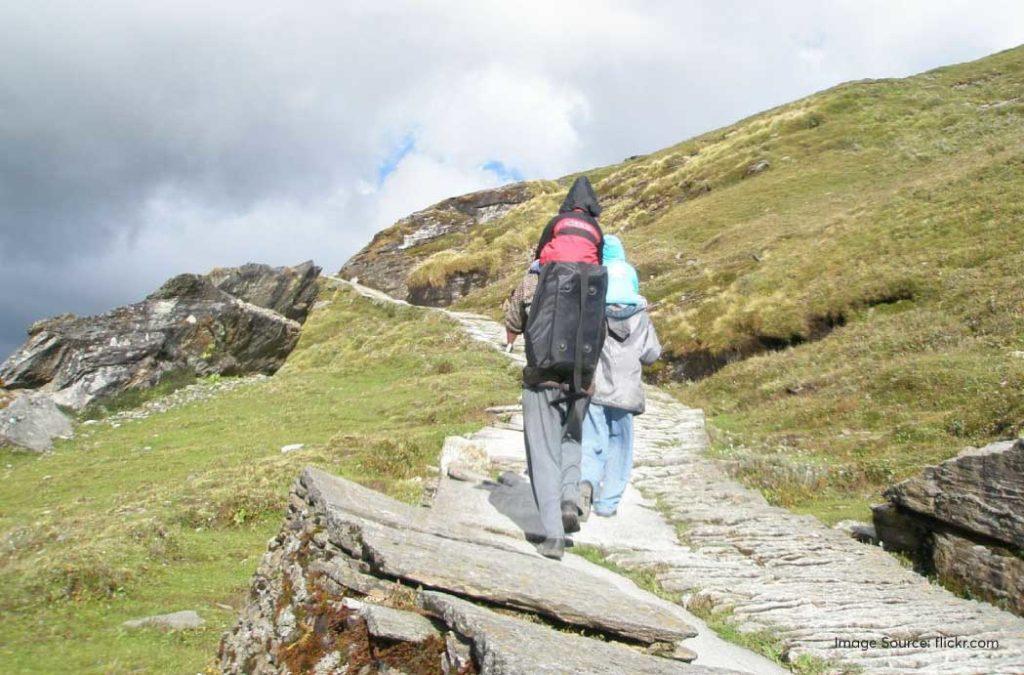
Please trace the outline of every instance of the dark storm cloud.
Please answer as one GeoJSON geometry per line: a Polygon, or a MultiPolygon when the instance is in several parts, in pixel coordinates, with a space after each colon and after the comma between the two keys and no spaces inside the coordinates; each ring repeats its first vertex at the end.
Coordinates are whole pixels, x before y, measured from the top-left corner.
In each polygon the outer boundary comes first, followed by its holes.
{"type": "Polygon", "coordinates": [[[0,38],[5,58],[0,59],[0,132],[5,150],[0,161],[0,247],[11,256],[32,255],[54,260],[102,249],[119,233],[139,227],[145,201],[158,190],[174,190],[219,210],[244,210],[257,200],[278,197],[311,198],[345,176],[346,165],[337,158],[352,155],[359,145],[350,135],[330,133],[330,124],[355,122],[346,118],[342,90],[317,91],[315,101],[302,102],[303,77],[282,72],[275,59],[225,30],[204,36],[201,13],[166,28],[152,25],[143,14],[128,16],[101,11],[71,13],[35,8],[0,23],[0,38]]]}

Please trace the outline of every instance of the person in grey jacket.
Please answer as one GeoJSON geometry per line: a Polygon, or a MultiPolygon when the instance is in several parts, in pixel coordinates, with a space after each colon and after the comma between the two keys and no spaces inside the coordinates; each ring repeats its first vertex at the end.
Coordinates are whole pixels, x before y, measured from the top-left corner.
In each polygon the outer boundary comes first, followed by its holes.
{"type": "Polygon", "coordinates": [[[647,302],[640,294],[636,270],[627,262],[621,241],[615,235],[605,235],[603,256],[609,279],[606,311],[608,331],[594,379],[594,392],[583,427],[581,475],[581,508],[585,518],[592,504],[595,515],[606,517],[614,516],[629,480],[633,457],[633,416],[644,413],[645,401],[641,377],[642,365],[650,365],[660,357],[661,349],[654,327],[646,310],[647,302]]]}

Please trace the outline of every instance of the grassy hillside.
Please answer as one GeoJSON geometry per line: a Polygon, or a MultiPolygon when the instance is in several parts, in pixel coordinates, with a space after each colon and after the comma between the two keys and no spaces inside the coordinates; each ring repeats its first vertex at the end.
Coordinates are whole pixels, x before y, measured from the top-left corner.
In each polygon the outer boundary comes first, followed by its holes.
{"type": "MultiPolygon", "coordinates": [[[[847,83],[636,160],[588,172],[606,205],[604,228],[622,235],[650,299],[661,302],[653,315],[672,359],[655,376],[677,382],[673,390],[685,402],[706,407],[717,430],[715,451],[736,460],[737,471],[781,504],[832,519],[867,516],[866,507],[884,486],[966,446],[1018,434],[1024,415],[1024,287],[1018,278],[1024,253],[1024,47],[971,63],[942,68],[906,79],[847,83]]],[[[503,217],[411,247],[408,254],[424,259],[409,273],[409,286],[441,285],[456,274],[483,273],[489,281],[457,304],[494,314],[527,262],[540,228],[556,208],[571,178],[529,185],[535,196],[503,217]]]]}
{"type": "Polygon", "coordinates": [[[516,394],[516,374],[500,355],[468,340],[454,324],[422,309],[375,305],[346,290],[325,289],[320,298],[331,304],[312,312],[299,344],[282,370],[272,379],[115,428],[107,423],[80,427],[78,437],[45,456],[2,450],[0,497],[0,608],[4,628],[0,637],[0,672],[198,673],[212,663],[221,633],[234,621],[265,544],[278,529],[288,488],[303,465],[315,464],[407,500],[418,500],[445,435],[480,428],[485,406],[512,401],[516,394]],[[168,635],[152,630],[125,631],[119,626],[126,619],[183,609],[195,609],[208,621],[204,630],[168,635]],[[281,446],[304,442],[305,449],[282,455],[281,446]]]}

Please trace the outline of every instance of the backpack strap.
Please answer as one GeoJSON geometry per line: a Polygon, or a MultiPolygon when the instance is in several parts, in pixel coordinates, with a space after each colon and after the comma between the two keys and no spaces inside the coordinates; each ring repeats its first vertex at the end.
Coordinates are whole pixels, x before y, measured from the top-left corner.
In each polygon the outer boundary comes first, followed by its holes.
{"type": "Polygon", "coordinates": [[[578,323],[576,332],[575,355],[573,373],[573,390],[580,393],[583,389],[582,383],[583,341],[583,320],[586,310],[586,300],[589,289],[590,265],[579,265],[580,273],[580,295],[579,300],[580,320],[578,323]]]}
{"type": "Polygon", "coordinates": [[[593,232],[583,228],[568,225],[557,230],[554,236],[572,235],[582,237],[586,239],[596,246],[600,244],[598,239],[593,232]]]}

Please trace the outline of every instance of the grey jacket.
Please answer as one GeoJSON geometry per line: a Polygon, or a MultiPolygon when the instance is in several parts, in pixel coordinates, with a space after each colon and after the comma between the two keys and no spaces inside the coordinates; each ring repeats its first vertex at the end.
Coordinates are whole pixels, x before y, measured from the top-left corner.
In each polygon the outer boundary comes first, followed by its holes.
{"type": "Polygon", "coordinates": [[[650,365],[660,357],[661,347],[653,325],[645,309],[646,305],[608,305],[607,310],[608,331],[595,376],[595,392],[591,401],[597,404],[626,410],[637,414],[644,413],[645,403],[641,377],[641,364],[650,365]]]}

